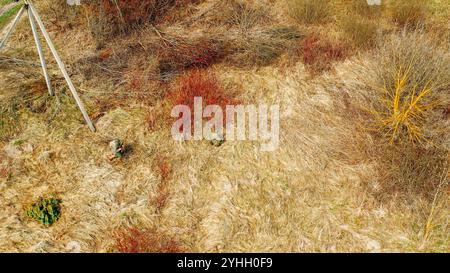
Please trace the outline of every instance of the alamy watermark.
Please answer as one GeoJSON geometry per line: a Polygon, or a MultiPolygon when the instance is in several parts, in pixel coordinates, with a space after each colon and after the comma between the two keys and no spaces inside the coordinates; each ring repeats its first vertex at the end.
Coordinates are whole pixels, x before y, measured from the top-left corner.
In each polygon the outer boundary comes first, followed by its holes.
{"type": "Polygon", "coordinates": [[[280,109],[279,105],[273,105],[269,106],[264,104],[258,105],[226,105],[225,109],[217,105],[208,105],[203,108],[203,101],[201,97],[194,97],[194,110],[186,105],[178,105],[174,107],[171,112],[171,116],[179,119],[174,122],[171,131],[173,139],[178,141],[193,140],[215,140],[218,138],[222,138],[227,141],[261,141],[261,151],[273,151],[277,149],[279,145],[280,126],[279,122],[280,114],[280,109]]]}

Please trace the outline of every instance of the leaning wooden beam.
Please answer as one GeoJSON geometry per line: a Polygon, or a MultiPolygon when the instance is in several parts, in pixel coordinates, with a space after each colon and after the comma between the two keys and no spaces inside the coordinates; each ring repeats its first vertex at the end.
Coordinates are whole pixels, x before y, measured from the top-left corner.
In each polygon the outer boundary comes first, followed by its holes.
{"type": "Polygon", "coordinates": [[[91,131],[95,132],[96,130],[90,118],[85,109],[84,105],[79,97],[77,92],[64,65],[51,40],[39,15],[35,9],[33,4],[29,1],[26,1],[26,4],[28,4],[29,8],[37,23],[42,32],[43,35],[57,63],[62,73],[75,100],[79,108],[82,113],[85,120],[91,131]]]}
{"type": "Polygon", "coordinates": [[[31,27],[36,45],[40,60],[47,87],[50,95],[53,96],[54,94],[51,84],[50,78],[48,72],[45,59],[42,48],[38,33],[36,29],[35,20],[34,22],[33,16],[30,9],[28,7],[28,15],[31,27]]]}
{"type": "Polygon", "coordinates": [[[22,6],[22,7],[17,14],[6,34],[3,40],[1,41],[0,46],[0,51],[6,43],[21,17],[25,10],[25,6],[22,6]]]}

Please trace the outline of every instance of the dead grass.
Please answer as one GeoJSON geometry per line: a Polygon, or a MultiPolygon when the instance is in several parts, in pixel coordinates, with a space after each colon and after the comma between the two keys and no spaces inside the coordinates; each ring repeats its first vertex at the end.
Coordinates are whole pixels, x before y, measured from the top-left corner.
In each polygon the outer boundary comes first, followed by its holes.
{"type": "Polygon", "coordinates": [[[270,18],[268,12],[266,8],[262,6],[253,6],[245,1],[239,0],[225,0],[219,8],[222,11],[216,15],[220,17],[216,19],[219,23],[228,25],[233,27],[234,26],[244,31],[248,30],[256,26],[267,22],[270,18]]]}
{"type": "Polygon", "coordinates": [[[386,202],[394,198],[401,199],[397,202],[409,202],[415,198],[423,198],[431,202],[437,191],[440,195],[449,184],[448,172],[450,167],[449,152],[443,149],[417,147],[404,142],[396,145],[383,144],[378,147],[379,151],[375,153],[380,163],[379,174],[380,178],[380,188],[375,190],[376,197],[382,202],[386,202]]]}
{"type": "Polygon", "coordinates": [[[43,116],[50,122],[53,120],[55,114],[60,106],[60,100],[51,97],[48,93],[46,84],[44,80],[30,81],[28,85],[22,86],[18,92],[4,99],[0,105],[0,140],[10,140],[20,129],[20,117],[24,112],[43,116]]]}
{"type": "Polygon", "coordinates": [[[161,156],[161,155],[155,158],[155,167],[160,175],[162,181],[167,181],[170,177],[173,171],[171,166],[169,162],[168,163],[168,158],[165,156],[161,156]]]}
{"type": "Polygon", "coordinates": [[[169,124],[170,124],[170,116],[167,115],[167,113],[170,113],[169,104],[170,103],[160,103],[156,105],[151,107],[150,108],[145,118],[145,123],[147,127],[150,131],[155,131],[160,130],[164,128],[169,124]]]}
{"type": "Polygon", "coordinates": [[[122,78],[126,83],[124,92],[134,95],[135,98],[151,105],[153,105],[163,98],[167,90],[160,83],[158,67],[159,63],[158,59],[154,56],[144,53],[142,54],[137,54],[133,56],[128,60],[126,68],[123,73],[122,78]]]}
{"type": "MultiPolygon", "coordinates": [[[[395,73],[378,74],[379,70],[390,71],[395,58],[384,64],[378,62],[383,55],[375,49],[333,64],[333,72],[309,77],[302,63],[296,62],[286,67],[275,61],[300,43],[299,31],[280,27],[290,23],[280,2],[261,0],[257,4],[270,6],[271,22],[257,22],[246,33],[233,23],[204,25],[201,20],[191,25],[189,19],[200,17],[216,0],[198,6],[198,13],[176,19],[173,25],[155,25],[162,38],[151,28],[140,29],[135,33],[105,43],[101,51],[96,50],[78,28],[51,34],[70,68],[74,82],[92,113],[101,111],[96,120],[97,134],[89,132],[69,95],[65,95],[61,77],[55,79],[62,109],[51,123],[46,122],[50,112],[34,111],[18,97],[19,119],[13,126],[16,131],[0,144],[0,252],[99,252],[118,251],[115,234],[123,229],[123,251],[266,252],[448,252],[449,238],[448,214],[450,206],[445,178],[445,157],[448,146],[448,105],[433,110],[423,131],[434,145],[429,147],[396,140],[390,145],[390,135],[374,134],[373,117],[367,109],[380,104],[374,88],[388,86],[380,79],[393,80],[395,73]],[[174,142],[166,119],[171,108],[168,95],[154,104],[130,96],[132,88],[146,90],[150,97],[162,90],[152,90],[150,76],[160,83],[159,58],[153,50],[174,36],[193,42],[210,35],[224,43],[224,58],[205,69],[192,86],[219,86],[219,90],[237,90],[231,96],[226,92],[225,99],[280,105],[281,136],[279,149],[272,153],[262,153],[257,142],[226,142],[219,149],[204,141],[174,142]],[[63,201],[63,215],[51,229],[44,229],[22,217],[24,205],[42,195],[56,191],[63,201]],[[125,159],[112,162],[107,159],[109,142],[117,137],[133,148],[125,159]],[[77,61],[91,57],[85,66],[94,72],[80,75],[77,61]],[[256,44],[264,44],[264,50],[258,50],[256,44]],[[52,152],[48,160],[41,155],[52,152]],[[354,107],[346,109],[346,102],[354,107]]],[[[26,94],[22,88],[41,76],[39,71],[18,65],[2,64],[0,68],[1,101],[13,94],[26,94]]],[[[21,57],[33,41],[27,30],[13,36],[15,51],[21,57]]],[[[181,70],[168,82],[154,88],[168,88],[173,92],[181,91],[180,84],[192,71],[181,70]]],[[[330,41],[339,38],[333,25],[298,26],[306,33],[330,27],[330,41]]],[[[420,39],[410,39],[411,48],[421,48],[420,39]]],[[[33,109],[41,109],[38,97],[33,109]]]]}
{"type": "Polygon", "coordinates": [[[159,68],[161,80],[168,81],[178,74],[182,73],[185,70],[193,68],[194,69],[205,68],[210,66],[221,59],[222,44],[218,40],[206,37],[201,37],[195,40],[191,40],[174,37],[166,39],[163,45],[158,49],[159,63],[159,68]]]}
{"type": "Polygon", "coordinates": [[[37,3],[39,11],[43,11],[43,15],[47,24],[50,24],[50,29],[56,29],[59,31],[66,31],[75,27],[84,26],[83,17],[83,10],[82,6],[69,6],[66,0],[44,0],[37,3]]]}
{"type": "Polygon", "coordinates": [[[241,67],[264,66],[273,64],[281,55],[294,47],[296,42],[302,37],[301,33],[294,27],[279,26],[264,30],[257,30],[241,35],[238,33],[233,33],[224,41],[226,49],[224,60],[231,65],[241,67]]]}
{"type": "Polygon", "coordinates": [[[200,2],[199,0],[165,0],[161,1],[151,0],[137,0],[123,1],[101,0],[97,0],[89,3],[88,8],[85,10],[86,16],[89,20],[91,32],[98,41],[101,42],[111,37],[119,34],[123,34],[130,31],[134,28],[140,25],[157,23],[158,21],[163,19],[167,12],[173,9],[185,8],[187,5],[200,2]]]}
{"type": "Polygon", "coordinates": [[[9,106],[3,105],[2,105],[0,109],[0,139],[3,140],[7,140],[11,138],[19,129],[17,124],[18,124],[17,118],[18,119],[15,107],[14,105],[9,106]]]}
{"type": "Polygon", "coordinates": [[[154,160],[153,167],[160,177],[160,181],[156,189],[155,193],[149,196],[149,202],[151,206],[154,206],[157,213],[160,213],[167,203],[170,197],[169,184],[168,186],[169,181],[173,174],[173,168],[169,161],[168,157],[163,155],[157,155],[154,160]]]}

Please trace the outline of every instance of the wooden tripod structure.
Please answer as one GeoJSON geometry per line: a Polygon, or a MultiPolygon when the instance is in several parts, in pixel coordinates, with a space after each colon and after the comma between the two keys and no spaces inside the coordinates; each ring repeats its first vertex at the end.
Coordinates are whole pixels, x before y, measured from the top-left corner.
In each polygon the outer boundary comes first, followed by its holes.
{"type": "Polygon", "coordinates": [[[24,0],[24,4],[16,16],[6,33],[5,37],[0,43],[0,50],[3,48],[24,12],[27,11],[31,27],[36,45],[47,86],[49,92],[53,97],[54,93],[52,88],[50,78],[47,69],[46,63],[38,33],[37,31],[36,22],[39,27],[46,42],[63,75],[74,98],[87,124],[91,131],[95,132],[96,130],[88,114],[87,113],[83,103],[80,98],[61,59],[50,38],[41,19],[34,6],[30,0],[24,0]]]}

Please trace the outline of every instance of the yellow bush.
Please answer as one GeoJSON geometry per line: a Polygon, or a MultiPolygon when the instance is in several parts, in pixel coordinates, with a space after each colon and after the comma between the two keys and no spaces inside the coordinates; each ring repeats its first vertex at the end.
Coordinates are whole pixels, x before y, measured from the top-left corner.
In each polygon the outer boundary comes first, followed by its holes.
{"type": "Polygon", "coordinates": [[[384,86],[384,97],[381,102],[388,111],[384,112],[375,112],[377,119],[381,126],[385,128],[393,140],[400,134],[402,130],[406,131],[410,140],[423,140],[424,138],[421,128],[421,124],[424,120],[425,115],[427,110],[433,109],[439,102],[427,99],[433,90],[432,83],[428,83],[424,86],[420,88],[415,84],[411,87],[407,87],[407,83],[411,80],[411,74],[412,64],[407,68],[397,67],[397,71],[393,78],[394,82],[394,87],[384,86]]]}
{"type": "Polygon", "coordinates": [[[376,64],[376,81],[373,86],[374,90],[374,106],[371,111],[374,115],[378,130],[389,136],[391,142],[405,137],[414,142],[428,142],[433,132],[427,129],[431,123],[436,127],[445,122],[435,120],[437,110],[448,105],[448,92],[450,85],[450,59],[448,53],[435,44],[431,38],[417,31],[409,34],[395,35],[386,39],[380,47],[377,56],[379,60],[376,64]]]}

